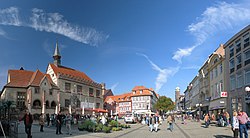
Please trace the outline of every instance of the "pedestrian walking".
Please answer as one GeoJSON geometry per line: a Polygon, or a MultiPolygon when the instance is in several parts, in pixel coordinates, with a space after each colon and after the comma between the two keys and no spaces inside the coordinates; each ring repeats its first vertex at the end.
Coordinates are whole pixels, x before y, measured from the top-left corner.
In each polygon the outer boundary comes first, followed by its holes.
{"type": "Polygon", "coordinates": [[[50,116],[48,112],[46,115],[47,127],[51,126],[50,125],[50,116]]]}
{"type": "Polygon", "coordinates": [[[248,117],[246,113],[242,111],[239,111],[238,113],[238,117],[237,117],[239,121],[239,126],[240,138],[243,138],[243,132],[245,137],[246,138],[248,138],[248,134],[246,124],[248,120],[248,117]]]}
{"type": "Polygon", "coordinates": [[[72,118],[70,114],[66,114],[66,119],[65,117],[66,124],[66,128],[67,130],[69,135],[72,135],[71,130],[71,124],[72,118]]]}
{"type": "Polygon", "coordinates": [[[60,110],[58,114],[56,117],[56,134],[62,134],[61,130],[62,122],[63,124],[62,120],[62,116],[60,110]]]}
{"type": "Polygon", "coordinates": [[[228,127],[230,124],[230,116],[228,112],[225,112],[226,116],[227,124],[228,127]]]}
{"type": "Polygon", "coordinates": [[[233,114],[232,127],[233,135],[234,133],[234,138],[238,138],[239,126],[239,121],[237,117],[238,115],[236,111],[234,111],[233,114]]]}
{"type": "Polygon", "coordinates": [[[40,132],[44,132],[43,128],[45,123],[44,118],[44,114],[43,116],[42,112],[39,118],[40,132]]]}
{"type": "Polygon", "coordinates": [[[168,130],[169,129],[172,133],[173,129],[173,125],[174,119],[173,115],[169,115],[167,118],[167,122],[169,126],[168,130]]]}
{"type": "Polygon", "coordinates": [[[152,133],[154,126],[154,117],[151,115],[149,119],[149,128],[152,133]]]}
{"type": "Polygon", "coordinates": [[[159,119],[158,115],[155,115],[154,118],[155,122],[154,127],[155,132],[159,131],[158,130],[159,123],[159,119]]]}
{"type": "Polygon", "coordinates": [[[209,115],[207,113],[204,118],[205,124],[205,128],[208,128],[209,126],[210,118],[209,120],[209,115]]]}
{"type": "Polygon", "coordinates": [[[26,112],[24,116],[22,117],[20,121],[23,120],[24,122],[25,127],[25,131],[27,135],[27,138],[32,138],[31,131],[31,129],[33,121],[33,117],[29,112],[27,109],[26,112]]]}

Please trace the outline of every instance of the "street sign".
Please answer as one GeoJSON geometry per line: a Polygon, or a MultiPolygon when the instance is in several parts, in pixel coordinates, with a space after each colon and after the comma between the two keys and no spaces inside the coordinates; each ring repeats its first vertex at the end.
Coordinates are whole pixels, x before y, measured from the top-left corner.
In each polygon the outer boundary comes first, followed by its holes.
{"type": "Polygon", "coordinates": [[[227,97],[227,92],[221,92],[221,97],[227,97]]]}

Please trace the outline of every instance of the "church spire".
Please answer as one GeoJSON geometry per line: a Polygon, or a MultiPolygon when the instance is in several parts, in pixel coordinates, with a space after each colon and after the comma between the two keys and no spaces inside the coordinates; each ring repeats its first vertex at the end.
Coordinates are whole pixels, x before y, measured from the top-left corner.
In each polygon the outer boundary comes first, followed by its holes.
{"type": "Polygon", "coordinates": [[[58,42],[57,40],[56,45],[55,51],[53,56],[54,62],[54,63],[56,66],[60,66],[61,64],[61,56],[59,51],[58,42]]]}

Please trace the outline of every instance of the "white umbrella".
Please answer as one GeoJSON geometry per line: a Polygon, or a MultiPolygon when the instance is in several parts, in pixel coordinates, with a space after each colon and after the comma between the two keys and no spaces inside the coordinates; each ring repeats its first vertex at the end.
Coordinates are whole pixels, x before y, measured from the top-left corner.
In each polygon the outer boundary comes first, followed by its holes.
{"type": "Polygon", "coordinates": [[[73,113],[71,111],[71,105],[69,105],[69,114],[73,113]]]}
{"type": "Polygon", "coordinates": [[[55,110],[55,114],[58,114],[58,107],[56,106],[55,110]]]}
{"type": "Polygon", "coordinates": [[[42,107],[42,114],[46,113],[45,112],[45,104],[43,104],[42,107]]]}

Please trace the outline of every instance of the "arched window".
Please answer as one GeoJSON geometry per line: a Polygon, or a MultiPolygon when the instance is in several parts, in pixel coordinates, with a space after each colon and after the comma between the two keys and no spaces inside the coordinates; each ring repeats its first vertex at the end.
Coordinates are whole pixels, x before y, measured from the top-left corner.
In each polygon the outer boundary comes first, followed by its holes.
{"type": "Polygon", "coordinates": [[[46,104],[46,108],[49,108],[49,101],[47,99],[46,104]]]}
{"type": "Polygon", "coordinates": [[[40,100],[36,100],[33,102],[33,106],[37,108],[37,107],[41,107],[41,103],[40,100]]]}
{"type": "Polygon", "coordinates": [[[51,108],[55,108],[56,106],[56,104],[53,100],[51,103],[51,108]]]}

